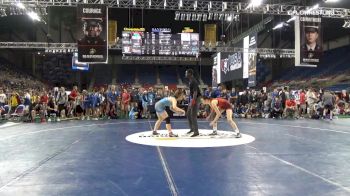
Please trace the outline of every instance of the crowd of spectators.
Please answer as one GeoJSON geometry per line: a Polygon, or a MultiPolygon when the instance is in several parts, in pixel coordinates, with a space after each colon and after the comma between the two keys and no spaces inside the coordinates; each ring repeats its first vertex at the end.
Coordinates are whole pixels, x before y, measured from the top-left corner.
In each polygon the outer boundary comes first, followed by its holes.
{"type": "MultiPolygon", "coordinates": [[[[20,117],[21,120],[32,122],[36,120],[45,121],[53,117],[58,120],[65,119],[86,119],[97,120],[102,118],[107,119],[114,119],[118,118],[129,119],[138,119],[155,117],[155,113],[154,106],[156,102],[164,97],[173,96],[175,89],[147,87],[148,88],[133,88],[130,86],[112,85],[104,87],[95,88],[92,90],[79,90],[77,86],[67,90],[63,87],[57,87],[51,88],[44,83],[37,80],[32,76],[14,71],[5,65],[0,65],[1,72],[0,81],[0,109],[1,119],[10,119],[13,117],[20,117]]],[[[242,91],[238,91],[234,89],[228,90],[221,87],[202,89],[203,96],[214,98],[224,98],[230,101],[233,105],[234,117],[239,118],[310,118],[314,119],[325,118],[333,119],[333,115],[350,115],[349,93],[344,90],[341,92],[332,92],[314,88],[302,89],[290,89],[286,87],[275,88],[270,90],[266,89],[246,89],[242,91]]],[[[201,105],[198,115],[200,117],[205,117],[210,113],[209,108],[201,105]]],[[[178,105],[185,108],[189,102],[189,90],[185,88],[186,92],[186,98],[178,105]]]]}
{"type": "MultiPolygon", "coordinates": [[[[42,85],[35,88],[32,87],[41,84],[35,81],[30,83],[28,78],[28,85],[19,79],[17,84],[24,84],[21,86],[14,85],[14,91],[7,83],[12,81],[2,79],[0,90],[0,112],[3,118],[20,117],[25,121],[34,121],[38,119],[45,121],[53,117],[60,120],[73,118],[78,119],[97,120],[102,118],[107,119],[114,119],[118,118],[127,119],[138,119],[155,117],[154,104],[163,97],[170,96],[174,94],[175,89],[156,89],[152,87],[146,88],[139,88],[125,87],[117,85],[112,85],[105,87],[96,88],[90,91],[84,90],[79,90],[76,85],[68,91],[63,87],[57,87],[50,89],[42,85]]],[[[308,89],[291,90],[286,87],[276,88],[269,91],[265,90],[248,89],[239,92],[234,89],[228,90],[220,87],[214,88],[203,89],[203,96],[214,98],[224,98],[230,101],[234,108],[234,117],[239,118],[311,118],[315,119],[326,118],[332,119],[334,115],[345,114],[350,116],[349,97],[348,92],[344,91],[337,93],[310,88],[308,89]]],[[[198,115],[205,118],[210,112],[207,107],[201,106],[198,115]]],[[[188,90],[187,95],[185,100],[179,103],[180,107],[186,107],[189,101],[188,90]]]]}
{"type": "Polygon", "coordinates": [[[233,90],[230,92],[226,90],[221,90],[220,87],[215,90],[208,89],[205,93],[206,96],[215,97],[222,97],[230,100],[230,101],[234,106],[235,117],[246,118],[296,118],[294,119],[303,118],[310,118],[314,119],[325,118],[332,119],[334,115],[350,115],[349,98],[349,94],[344,90],[341,92],[336,93],[336,92],[325,91],[321,89],[316,90],[315,88],[292,90],[287,87],[283,87],[272,89],[271,91],[251,89],[248,89],[238,93],[233,90]]]}

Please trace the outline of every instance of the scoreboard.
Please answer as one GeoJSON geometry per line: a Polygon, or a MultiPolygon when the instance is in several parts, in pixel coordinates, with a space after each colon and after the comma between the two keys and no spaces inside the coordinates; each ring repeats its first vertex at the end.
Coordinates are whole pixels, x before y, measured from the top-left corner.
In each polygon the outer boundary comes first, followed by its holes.
{"type": "Polygon", "coordinates": [[[152,28],[152,32],[144,32],[144,29],[137,29],[133,28],[131,29],[125,28],[122,34],[122,53],[126,55],[153,55],[160,56],[158,55],[171,56],[199,56],[199,33],[184,33],[172,34],[170,28],[152,28]]]}

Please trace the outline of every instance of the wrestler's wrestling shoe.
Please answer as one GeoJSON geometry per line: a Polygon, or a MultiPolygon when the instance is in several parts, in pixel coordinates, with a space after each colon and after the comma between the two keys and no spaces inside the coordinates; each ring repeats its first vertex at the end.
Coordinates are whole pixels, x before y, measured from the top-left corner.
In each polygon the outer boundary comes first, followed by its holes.
{"type": "Polygon", "coordinates": [[[171,132],[169,133],[169,137],[178,137],[178,135],[171,132]]]}
{"type": "Polygon", "coordinates": [[[234,136],[237,138],[241,138],[242,136],[240,132],[236,134],[238,135],[234,136]]]}
{"type": "Polygon", "coordinates": [[[153,130],[152,135],[158,135],[160,134],[156,131],[154,131],[153,130]]]}
{"type": "Polygon", "coordinates": [[[213,131],[213,132],[209,134],[209,136],[213,136],[218,135],[217,131],[213,131]]]}

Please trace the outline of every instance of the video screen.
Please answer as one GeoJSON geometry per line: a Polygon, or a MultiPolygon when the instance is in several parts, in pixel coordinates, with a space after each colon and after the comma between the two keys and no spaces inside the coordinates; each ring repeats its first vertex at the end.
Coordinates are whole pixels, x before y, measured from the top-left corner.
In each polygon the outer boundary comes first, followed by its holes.
{"type": "Polygon", "coordinates": [[[171,32],[148,32],[126,31],[122,31],[122,53],[125,55],[139,55],[172,56],[199,56],[199,33],[187,33],[171,34],[171,32]]]}
{"type": "Polygon", "coordinates": [[[130,31],[123,31],[122,34],[122,53],[125,54],[134,54],[139,55],[143,54],[142,49],[143,48],[144,32],[130,31]]]}

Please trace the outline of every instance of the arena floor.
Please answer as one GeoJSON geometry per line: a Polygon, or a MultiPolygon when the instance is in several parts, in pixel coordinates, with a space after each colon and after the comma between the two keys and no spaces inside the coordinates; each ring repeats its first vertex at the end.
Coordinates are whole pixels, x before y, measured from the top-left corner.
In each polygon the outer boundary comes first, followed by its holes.
{"type": "MultiPolygon", "coordinates": [[[[341,119],[332,121],[300,120],[295,121],[267,119],[253,120],[237,119],[237,123],[242,133],[255,137],[255,141],[245,144],[226,147],[191,148],[159,147],[142,145],[129,142],[125,139],[128,135],[139,132],[149,131],[154,122],[145,120],[131,121],[112,120],[106,121],[77,121],[41,124],[19,124],[7,127],[0,127],[0,195],[44,195],[122,195],[153,196],[180,195],[184,196],[197,195],[219,196],[231,195],[273,195],[280,196],[313,195],[317,196],[328,195],[341,196],[350,194],[350,119],[341,119]]],[[[183,120],[173,120],[174,133],[178,129],[187,129],[187,122],[183,120]]],[[[199,129],[209,129],[209,122],[199,121],[199,129]]],[[[220,122],[219,130],[229,130],[228,124],[220,122]]],[[[190,144],[193,140],[189,139],[185,141],[190,144]]]]}

